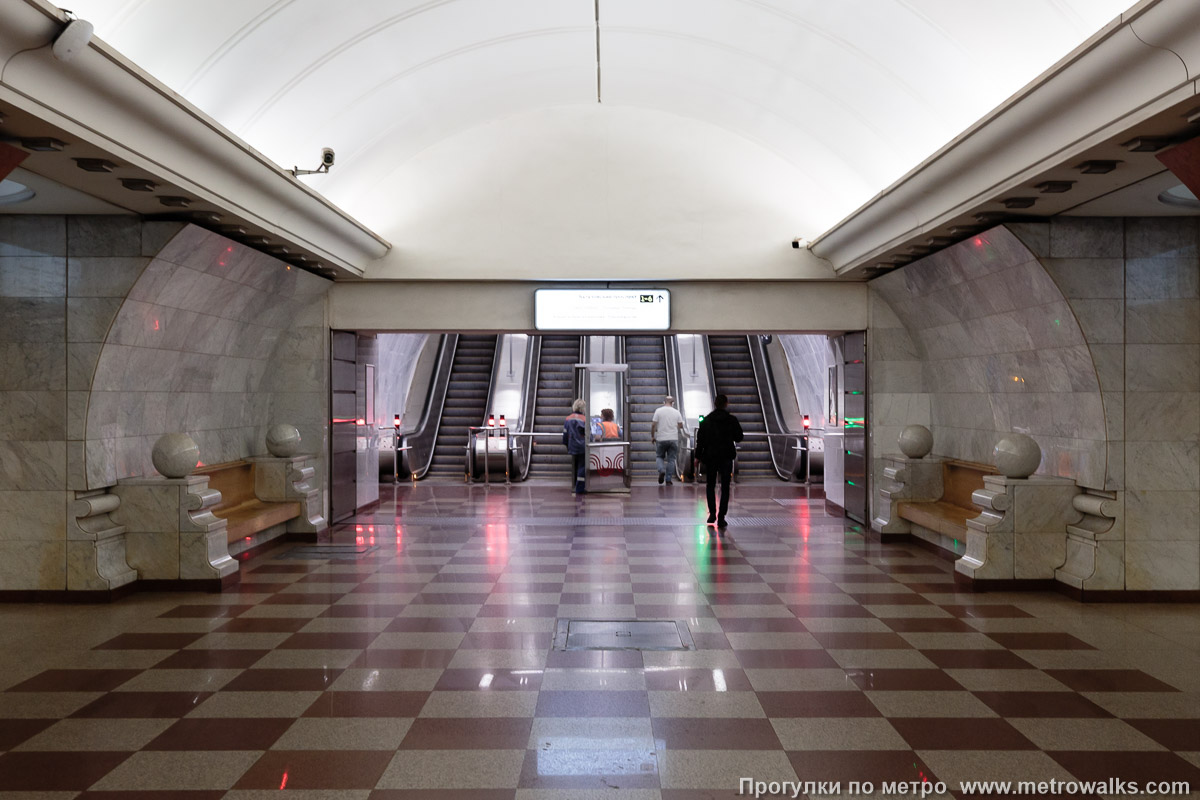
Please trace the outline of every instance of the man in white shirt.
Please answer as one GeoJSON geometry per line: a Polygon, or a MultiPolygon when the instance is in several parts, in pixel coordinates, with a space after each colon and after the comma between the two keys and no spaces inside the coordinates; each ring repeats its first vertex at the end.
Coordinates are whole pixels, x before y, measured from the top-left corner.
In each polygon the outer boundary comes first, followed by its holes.
{"type": "Polygon", "coordinates": [[[664,399],[664,405],[655,410],[650,429],[652,443],[656,446],[656,461],[659,484],[672,484],[673,478],[677,473],[677,461],[680,440],[684,424],[680,412],[674,408],[674,397],[667,395],[664,399]]]}

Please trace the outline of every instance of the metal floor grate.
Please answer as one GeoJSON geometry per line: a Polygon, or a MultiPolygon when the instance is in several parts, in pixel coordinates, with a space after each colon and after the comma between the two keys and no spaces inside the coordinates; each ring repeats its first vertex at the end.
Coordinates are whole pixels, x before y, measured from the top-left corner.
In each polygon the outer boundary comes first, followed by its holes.
{"type": "Polygon", "coordinates": [[[688,651],[696,649],[686,622],[675,620],[598,620],[558,619],[553,649],[567,651],[590,650],[688,651]]]}
{"type": "Polygon", "coordinates": [[[279,555],[275,558],[298,559],[355,559],[379,549],[378,545],[370,546],[346,544],[342,545],[303,545],[294,547],[279,555]]]}

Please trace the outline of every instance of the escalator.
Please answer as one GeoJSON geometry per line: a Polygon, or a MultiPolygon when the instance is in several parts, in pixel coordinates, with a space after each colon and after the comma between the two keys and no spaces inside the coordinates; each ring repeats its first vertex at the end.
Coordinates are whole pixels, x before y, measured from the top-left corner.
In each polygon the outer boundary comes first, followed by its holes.
{"type": "MultiPolygon", "coordinates": [[[[565,418],[571,413],[571,406],[574,400],[574,366],[580,360],[580,336],[547,335],[541,337],[533,432],[540,433],[561,434],[565,418]]],[[[569,481],[573,462],[560,441],[549,436],[535,437],[528,478],[562,478],[564,482],[569,481]]]]}
{"type": "Polygon", "coordinates": [[[628,365],[627,384],[630,401],[630,429],[627,436],[631,444],[631,474],[633,478],[652,478],[656,476],[655,446],[651,443],[650,428],[654,411],[662,405],[664,396],[668,393],[667,375],[663,336],[625,336],[625,360],[628,365]]]}
{"type": "MultiPolygon", "coordinates": [[[[737,417],[745,434],[765,434],[766,430],[762,405],[751,359],[750,347],[746,336],[708,336],[708,342],[716,393],[725,394],[729,401],[728,411],[737,417]]],[[[736,469],[739,478],[779,478],[765,438],[748,435],[744,442],[739,445],[736,469]]]]}
{"type": "Polygon", "coordinates": [[[469,427],[481,426],[484,422],[497,341],[496,335],[460,335],[457,342],[431,462],[425,477],[441,478],[452,477],[461,479],[466,470],[466,447],[469,427]]]}

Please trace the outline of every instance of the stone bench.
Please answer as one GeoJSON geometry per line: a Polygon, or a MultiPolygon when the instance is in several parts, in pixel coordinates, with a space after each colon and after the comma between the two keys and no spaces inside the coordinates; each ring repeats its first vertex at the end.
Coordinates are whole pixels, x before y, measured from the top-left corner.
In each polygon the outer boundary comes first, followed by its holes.
{"type": "Polygon", "coordinates": [[[241,461],[214,465],[180,477],[145,477],[121,479],[112,491],[120,501],[111,514],[114,523],[124,526],[127,565],[137,571],[138,580],[153,588],[185,588],[217,590],[237,580],[238,566],[232,555],[285,534],[290,538],[313,541],[326,529],[320,489],[313,487],[314,470],[307,455],[279,457],[251,457],[241,461]]]}
{"type": "Polygon", "coordinates": [[[879,493],[888,506],[875,521],[883,541],[914,536],[959,557],[965,552],[968,520],[979,515],[980,509],[972,500],[974,493],[984,487],[984,477],[997,471],[992,465],[953,459],[934,457],[915,459],[897,455],[884,456],[884,485],[879,493]]]}
{"type": "Polygon", "coordinates": [[[216,516],[226,521],[227,543],[233,543],[296,518],[300,515],[300,503],[295,501],[283,502],[271,502],[258,498],[255,489],[255,465],[246,461],[236,461],[212,465],[197,469],[195,474],[208,476],[208,488],[220,491],[221,500],[208,509],[216,516]]]}
{"type": "Polygon", "coordinates": [[[1057,578],[1066,582],[1077,572],[1076,584],[1092,577],[1102,553],[1097,535],[1103,535],[1110,524],[1100,518],[1111,515],[1102,498],[1080,500],[1081,488],[1070,478],[1032,474],[1041,461],[1041,451],[1031,438],[1015,434],[1001,439],[995,449],[998,466],[938,457],[884,456],[877,514],[871,527],[884,542],[914,537],[955,555],[955,577],[973,588],[1048,588],[1057,578]],[[1096,521],[1093,527],[1080,527],[1081,520],[1088,516],[1096,521]],[[1074,537],[1068,550],[1068,535],[1074,537]]]}

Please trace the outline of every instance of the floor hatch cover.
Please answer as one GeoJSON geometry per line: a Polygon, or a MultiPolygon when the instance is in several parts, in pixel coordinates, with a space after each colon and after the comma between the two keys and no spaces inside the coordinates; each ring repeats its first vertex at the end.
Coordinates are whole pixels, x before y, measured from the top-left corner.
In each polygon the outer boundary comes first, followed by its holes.
{"type": "Polygon", "coordinates": [[[598,620],[558,619],[554,645],[556,650],[694,650],[695,646],[686,623],[682,621],[664,620],[598,620]]]}
{"type": "Polygon", "coordinates": [[[378,549],[378,545],[370,546],[348,544],[344,545],[304,545],[292,547],[275,558],[300,559],[354,559],[378,549]]]}

